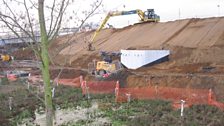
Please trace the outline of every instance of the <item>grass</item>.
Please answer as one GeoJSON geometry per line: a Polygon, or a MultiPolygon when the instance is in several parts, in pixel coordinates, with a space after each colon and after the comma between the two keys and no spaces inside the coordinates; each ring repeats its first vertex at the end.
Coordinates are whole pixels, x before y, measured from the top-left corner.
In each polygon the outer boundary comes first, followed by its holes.
{"type": "Polygon", "coordinates": [[[18,124],[22,124],[23,119],[27,118],[32,117],[34,113],[33,114],[32,110],[28,109],[25,109],[25,110],[21,112],[14,117],[13,118],[13,119],[10,123],[10,125],[16,126],[18,124]]]}
{"type": "Polygon", "coordinates": [[[59,85],[56,89],[55,96],[53,99],[53,101],[55,105],[55,107],[58,107],[62,109],[73,108],[74,108],[78,106],[85,108],[87,108],[91,106],[91,104],[88,99],[87,99],[82,96],[81,89],[79,88],[66,87],[66,86],[59,85]]]}
{"type": "Polygon", "coordinates": [[[172,110],[172,109],[169,102],[159,100],[153,101],[134,100],[129,103],[121,103],[123,104],[116,103],[112,103],[111,107],[109,108],[103,108],[102,111],[104,111],[105,115],[103,116],[109,117],[112,121],[112,125],[116,126],[121,125],[137,125],[150,124],[152,123],[154,119],[151,117],[158,118],[164,113],[166,113],[172,110]],[[147,119],[150,117],[152,120],[147,119]]]}
{"type": "Polygon", "coordinates": [[[114,103],[114,95],[91,95],[89,102],[94,101],[98,103],[99,107],[99,114],[94,115],[93,113],[92,119],[82,120],[77,121],[79,122],[71,123],[66,124],[70,126],[75,126],[90,125],[93,123],[94,119],[100,116],[102,118],[110,118],[106,125],[111,126],[167,126],[171,125],[173,126],[177,126],[181,125],[186,126],[190,125],[191,126],[202,126],[206,125],[217,126],[222,126],[224,123],[224,112],[216,107],[205,105],[193,105],[192,107],[184,109],[184,115],[182,118],[180,115],[180,109],[174,110],[171,105],[172,105],[170,101],[154,100],[133,100],[129,103],[114,103]]]}
{"type": "MultiPolygon", "coordinates": [[[[84,98],[81,93],[81,89],[77,88],[73,88],[59,85],[61,86],[56,87],[54,101],[55,108],[67,109],[68,108],[75,108],[78,106],[82,108],[87,108],[91,107],[93,101],[98,103],[98,110],[91,113],[88,113],[91,118],[84,120],[80,120],[74,123],[70,122],[63,125],[75,126],[90,125],[99,118],[108,118],[108,122],[104,125],[121,126],[170,126],[168,125],[177,126],[181,125],[186,126],[202,126],[206,125],[215,126],[222,126],[224,123],[224,112],[215,107],[204,105],[195,105],[189,108],[184,108],[184,116],[180,118],[180,110],[174,110],[171,105],[171,103],[167,101],[157,100],[133,100],[128,103],[114,103],[114,95],[90,95],[90,99],[84,98]]],[[[44,110],[42,103],[31,94],[25,88],[23,89],[16,90],[7,94],[0,94],[0,98],[1,102],[0,107],[0,119],[1,125],[16,125],[21,122],[24,118],[33,117],[34,115],[34,111],[40,106],[42,106],[42,110],[44,110]],[[13,105],[13,110],[9,112],[8,103],[8,96],[13,97],[14,102],[13,105]]]]}
{"type": "MultiPolygon", "coordinates": [[[[1,100],[0,107],[0,111],[1,119],[3,119],[3,121],[0,120],[1,125],[6,125],[15,126],[20,123],[24,118],[31,117],[34,115],[35,106],[38,104],[38,100],[32,95],[24,88],[21,88],[21,84],[19,83],[14,82],[13,84],[16,88],[18,85],[18,89],[15,88],[13,91],[6,93],[0,93],[0,102],[1,100]],[[12,97],[12,110],[9,109],[9,97],[12,97]]],[[[5,85],[7,85],[6,83],[5,85]]]]}

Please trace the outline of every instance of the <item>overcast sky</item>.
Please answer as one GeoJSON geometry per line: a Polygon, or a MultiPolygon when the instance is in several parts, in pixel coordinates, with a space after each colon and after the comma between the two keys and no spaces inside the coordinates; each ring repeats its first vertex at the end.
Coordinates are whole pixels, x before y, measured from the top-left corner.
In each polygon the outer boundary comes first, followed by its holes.
{"type": "MultiPolygon", "coordinates": [[[[156,14],[160,15],[161,22],[177,20],[177,19],[196,18],[202,18],[211,17],[224,16],[224,0],[103,0],[103,7],[100,7],[101,12],[90,19],[89,18],[89,22],[93,22],[99,24],[101,24],[103,20],[109,11],[120,11],[124,10],[126,11],[136,9],[140,9],[144,11],[148,9],[154,9],[156,14]]],[[[134,15],[111,17],[108,22],[111,25],[118,28],[121,27],[136,23],[140,20],[137,14],[136,14],[134,15]]],[[[74,4],[70,5],[67,9],[73,12],[81,12],[77,15],[82,19],[84,19],[83,14],[79,14],[84,10],[88,10],[89,9],[91,4],[93,4],[94,0],[74,0],[74,4]]],[[[67,21],[65,17],[63,27],[73,27],[77,26],[78,22],[77,24],[74,18],[72,21],[67,21]]],[[[18,13],[19,11],[18,4],[14,4],[15,8],[18,13]]],[[[75,17],[73,13],[66,17],[69,18],[70,16],[75,17]]],[[[4,6],[1,6],[0,10],[4,10],[4,6]]],[[[46,0],[46,3],[53,1],[51,0],[46,0]]],[[[0,0],[0,5],[2,5],[2,1],[0,0]]],[[[49,10],[46,10],[47,14],[49,10]]],[[[16,0],[19,1],[24,1],[22,0],[16,0]]],[[[13,8],[13,5],[9,5],[12,6],[13,8]]],[[[23,9],[24,11],[24,8],[20,8],[23,9]]],[[[47,18],[46,14],[45,15],[47,18]]]]}
{"type": "MultiPolygon", "coordinates": [[[[155,9],[155,13],[159,15],[160,15],[161,20],[162,22],[167,21],[177,20],[178,19],[193,18],[197,17],[198,18],[212,17],[223,16],[224,14],[224,0],[104,0],[103,4],[106,11],[111,11],[119,10],[119,11],[123,10],[127,10],[140,9],[144,11],[151,8],[155,9]]],[[[118,27],[121,26],[128,24],[132,24],[133,22],[137,22],[139,19],[137,15],[133,15],[129,16],[125,16],[113,17],[109,20],[109,23],[113,25],[118,27]]],[[[106,12],[105,13],[105,14],[98,15],[94,17],[95,21],[98,20],[103,20],[106,14],[106,12]]]]}

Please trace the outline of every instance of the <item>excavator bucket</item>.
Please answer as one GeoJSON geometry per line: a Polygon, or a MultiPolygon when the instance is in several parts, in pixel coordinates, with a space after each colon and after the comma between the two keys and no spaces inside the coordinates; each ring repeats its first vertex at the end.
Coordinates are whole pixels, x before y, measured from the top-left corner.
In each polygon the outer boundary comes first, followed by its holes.
{"type": "Polygon", "coordinates": [[[92,43],[88,43],[88,51],[94,51],[95,49],[92,45],[92,43]]]}

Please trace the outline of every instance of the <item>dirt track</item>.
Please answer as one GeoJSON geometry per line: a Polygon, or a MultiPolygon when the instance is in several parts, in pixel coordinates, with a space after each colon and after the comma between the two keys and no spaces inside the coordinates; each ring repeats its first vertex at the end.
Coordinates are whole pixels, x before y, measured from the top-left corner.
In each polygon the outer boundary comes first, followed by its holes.
{"type": "MultiPolygon", "coordinates": [[[[99,55],[99,51],[103,50],[108,51],[118,51],[121,49],[167,49],[171,50],[170,60],[164,63],[152,66],[144,67],[132,72],[139,72],[146,76],[151,75],[151,72],[159,74],[157,79],[162,79],[156,84],[169,86],[188,87],[185,85],[192,85],[189,87],[206,88],[213,88],[219,93],[220,99],[224,99],[224,93],[221,93],[221,90],[224,90],[224,81],[223,77],[217,77],[218,74],[224,75],[224,57],[223,53],[224,45],[224,17],[217,18],[195,19],[189,19],[160,23],[150,23],[138,24],[120,29],[105,29],[100,32],[96,39],[96,42],[93,44],[96,50],[92,52],[87,52],[87,45],[94,31],[75,34],[71,39],[71,35],[62,37],[55,42],[50,49],[51,55],[56,63],[61,64],[65,64],[71,67],[76,67],[87,68],[87,64],[94,59],[100,59],[99,55]],[[209,77],[196,77],[193,79],[186,79],[189,74],[209,74],[209,77]],[[180,73],[187,76],[176,77],[172,76],[172,78],[166,75],[170,73],[180,73]],[[168,78],[160,77],[164,75],[168,78]],[[175,82],[170,80],[175,79],[175,82]]],[[[129,81],[128,85],[140,86],[145,84],[141,81],[142,77],[137,77],[132,75],[128,77],[129,81]],[[137,85],[132,82],[138,83],[137,85]]]]}

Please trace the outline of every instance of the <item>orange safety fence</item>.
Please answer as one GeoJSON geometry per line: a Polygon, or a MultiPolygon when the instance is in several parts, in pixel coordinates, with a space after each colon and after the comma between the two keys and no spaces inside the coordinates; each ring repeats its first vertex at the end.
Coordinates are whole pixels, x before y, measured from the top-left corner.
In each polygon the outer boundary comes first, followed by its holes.
{"type": "Polygon", "coordinates": [[[114,81],[103,81],[93,82],[89,82],[83,81],[81,85],[82,90],[83,94],[86,94],[87,92],[93,94],[113,94],[115,91],[116,82],[114,81]]]}
{"type": "Polygon", "coordinates": [[[215,106],[219,108],[224,109],[224,103],[219,103],[221,102],[216,101],[216,98],[214,94],[211,89],[209,89],[208,98],[208,104],[211,105],[215,106]]]}
{"type": "Polygon", "coordinates": [[[19,78],[17,78],[16,75],[7,75],[8,80],[11,81],[15,81],[19,78]]]}
{"type": "Polygon", "coordinates": [[[42,77],[39,75],[33,75],[28,77],[28,82],[31,82],[33,84],[37,84],[39,82],[43,82],[42,77]]]}
{"type": "Polygon", "coordinates": [[[73,79],[56,79],[58,78],[54,79],[54,81],[55,83],[69,86],[77,87],[81,87],[81,84],[83,80],[83,77],[81,76],[73,79]]]}
{"type": "Polygon", "coordinates": [[[224,104],[217,101],[216,100],[215,94],[213,93],[211,89],[210,90],[206,89],[200,89],[178,88],[153,86],[144,87],[132,88],[120,88],[119,82],[111,81],[107,81],[89,82],[83,81],[83,77],[81,75],[80,77],[73,79],[55,79],[54,81],[60,84],[76,87],[81,87],[82,89],[82,94],[85,95],[88,93],[91,94],[115,94],[115,101],[118,102],[126,102],[131,100],[132,99],[143,99],[147,100],[152,99],[156,99],[167,100],[172,101],[174,109],[175,108],[180,108],[180,101],[182,100],[186,101],[186,102],[183,107],[188,107],[194,104],[206,104],[215,106],[221,109],[224,109],[224,104]]]}
{"type": "Polygon", "coordinates": [[[126,102],[131,100],[129,99],[157,99],[168,100],[173,102],[173,107],[176,108],[180,108],[180,101],[182,100],[186,101],[185,107],[188,107],[194,104],[204,104],[213,105],[222,109],[224,109],[224,104],[216,101],[214,93],[210,90],[204,89],[195,89],[181,88],[161,87],[156,86],[154,87],[148,86],[150,87],[132,88],[118,88],[116,91],[116,102],[126,102]]]}

